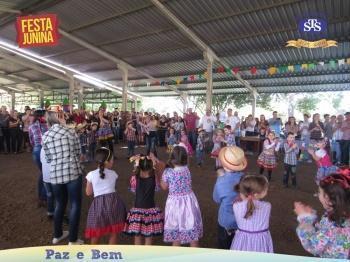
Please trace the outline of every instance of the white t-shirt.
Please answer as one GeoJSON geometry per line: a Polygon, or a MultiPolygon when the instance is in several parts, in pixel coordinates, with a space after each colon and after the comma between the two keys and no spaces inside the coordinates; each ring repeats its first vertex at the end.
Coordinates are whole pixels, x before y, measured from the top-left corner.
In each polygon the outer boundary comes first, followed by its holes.
{"type": "Polygon", "coordinates": [[[227,116],[225,123],[225,125],[230,125],[232,130],[235,130],[236,129],[236,125],[241,122],[240,121],[239,117],[232,115],[231,116],[227,116]]]}
{"type": "Polygon", "coordinates": [[[96,197],[102,195],[116,192],[115,187],[118,176],[116,172],[105,168],[104,171],[105,176],[103,180],[100,176],[99,169],[97,169],[88,173],[86,177],[87,181],[91,182],[93,187],[94,197],[96,197]]]}
{"type": "Polygon", "coordinates": [[[253,132],[254,132],[254,127],[255,129],[256,121],[254,120],[249,121],[251,122],[247,122],[246,127],[246,131],[253,132]]]}
{"type": "Polygon", "coordinates": [[[212,116],[213,115],[209,116],[205,115],[202,118],[202,125],[203,129],[207,132],[212,132],[214,128],[214,125],[216,121],[216,117],[212,116]]]}
{"type": "Polygon", "coordinates": [[[48,183],[50,183],[50,167],[51,167],[50,163],[48,163],[45,156],[45,152],[43,148],[42,147],[40,154],[40,158],[42,165],[43,182],[48,183]]]}

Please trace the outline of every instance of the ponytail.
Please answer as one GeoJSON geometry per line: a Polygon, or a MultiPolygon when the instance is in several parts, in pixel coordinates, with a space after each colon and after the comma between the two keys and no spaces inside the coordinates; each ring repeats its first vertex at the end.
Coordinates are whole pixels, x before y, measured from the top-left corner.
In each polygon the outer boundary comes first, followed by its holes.
{"type": "Polygon", "coordinates": [[[246,219],[252,216],[255,209],[255,206],[253,200],[251,196],[248,197],[247,205],[247,209],[246,213],[244,217],[246,219]]]}
{"type": "Polygon", "coordinates": [[[103,162],[102,162],[100,163],[99,164],[99,168],[100,178],[103,179],[105,178],[104,169],[105,167],[103,162]]]}

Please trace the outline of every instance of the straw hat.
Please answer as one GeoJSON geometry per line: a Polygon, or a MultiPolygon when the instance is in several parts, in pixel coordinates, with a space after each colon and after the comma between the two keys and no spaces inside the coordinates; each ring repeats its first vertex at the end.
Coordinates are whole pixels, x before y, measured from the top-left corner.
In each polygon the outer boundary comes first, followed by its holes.
{"type": "Polygon", "coordinates": [[[242,149],[236,146],[232,146],[228,147],[225,147],[220,150],[219,155],[218,157],[223,167],[223,168],[234,171],[240,171],[244,170],[247,166],[247,160],[242,149]]]}
{"type": "Polygon", "coordinates": [[[98,123],[97,122],[93,122],[92,121],[91,126],[95,126],[93,125],[98,126],[98,123]]]}

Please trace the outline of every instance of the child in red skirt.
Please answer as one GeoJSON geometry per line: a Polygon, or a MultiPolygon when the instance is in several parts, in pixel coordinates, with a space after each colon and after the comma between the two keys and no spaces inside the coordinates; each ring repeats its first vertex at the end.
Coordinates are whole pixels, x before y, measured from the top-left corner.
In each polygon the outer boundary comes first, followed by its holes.
{"type": "Polygon", "coordinates": [[[115,189],[116,182],[118,175],[111,169],[113,165],[113,153],[108,149],[103,147],[96,151],[96,156],[95,158],[99,165],[97,169],[88,173],[86,177],[87,181],[86,190],[86,194],[89,196],[94,195],[94,199],[88,211],[87,223],[85,233],[85,237],[91,240],[91,244],[98,244],[99,238],[105,235],[109,235],[109,244],[117,244],[117,235],[124,230],[126,215],[126,211],[124,203],[120,198],[115,189]]]}
{"type": "Polygon", "coordinates": [[[124,233],[135,236],[134,241],[135,245],[142,245],[144,240],[145,245],[152,245],[152,237],[163,234],[164,220],[163,214],[159,207],[156,206],[154,199],[155,192],[159,187],[161,174],[165,168],[165,164],[158,161],[152,153],[150,156],[144,156],[140,155],[132,157],[130,161],[135,161],[136,170],[130,180],[130,190],[136,194],[134,205],[130,210],[128,214],[126,224],[124,229],[124,233]]]}
{"type": "Polygon", "coordinates": [[[280,147],[280,143],[279,143],[278,139],[276,139],[274,132],[269,132],[266,140],[264,141],[263,146],[263,150],[259,156],[257,162],[257,163],[260,168],[260,174],[263,174],[265,169],[267,169],[268,173],[268,177],[267,177],[269,181],[271,180],[272,170],[276,168],[277,164],[277,162],[275,152],[278,152],[280,147]]]}

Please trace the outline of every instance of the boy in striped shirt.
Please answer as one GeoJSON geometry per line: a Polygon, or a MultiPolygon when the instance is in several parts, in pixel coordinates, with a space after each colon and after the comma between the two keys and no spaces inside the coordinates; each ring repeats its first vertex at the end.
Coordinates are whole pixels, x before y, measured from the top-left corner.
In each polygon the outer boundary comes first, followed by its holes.
{"type": "Polygon", "coordinates": [[[289,132],[287,138],[287,139],[284,145],[285,156],[284,159],[284,164],[285,170],[283,178],[283,184],[286,189],[288,187],[289,175],[291,175],[292,185],[295,189],[296,187],[296,173],[297,157],[299,152],[299,148],[295,141],[295,135],[291,132],[289,132]]]}

